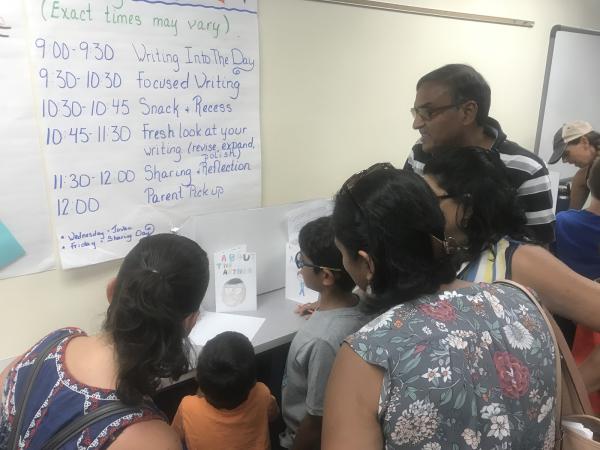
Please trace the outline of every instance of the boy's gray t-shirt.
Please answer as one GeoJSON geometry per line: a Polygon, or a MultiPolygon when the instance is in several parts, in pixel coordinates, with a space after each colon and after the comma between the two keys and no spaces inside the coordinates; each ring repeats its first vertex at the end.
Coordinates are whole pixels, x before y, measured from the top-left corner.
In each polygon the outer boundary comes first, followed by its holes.
{"type": "Polygon", "coordinates": [[[295,433],[301,421],[307,413],[316,416],[322,416],[325,391],[329,375],[336,355],[344,339],[358,330],[368,321],[369,317],[361,312],[358,305],[353,307],[335,309],[323,311],[315,311],[310,318],[298,331],[291,344],[287,359],[285,373],[282,386],[282,414],[287,427],[286,431],[281,435],[281,445],[287,448],[291,447],[295,433]]]}

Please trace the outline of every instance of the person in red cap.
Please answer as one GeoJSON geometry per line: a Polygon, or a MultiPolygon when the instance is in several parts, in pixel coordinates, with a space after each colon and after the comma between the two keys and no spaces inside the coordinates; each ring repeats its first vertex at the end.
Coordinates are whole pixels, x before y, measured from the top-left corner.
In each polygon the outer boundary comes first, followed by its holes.
{"type": "Polygon", "coordinates": [[[560,160],[566,163],[572,164],[578,167],[579,169],[572,179],[569,209],[581,209],[584,205],[589,195],[590,191],[587,184],[591,167],[594,161],[600,154],[600,133],[594,131],[590,123],[579,120],[566,123],[558,129],[554,136],[553,145],[553,153],[548,162],[550,164],[554,164],[560,160]]]}

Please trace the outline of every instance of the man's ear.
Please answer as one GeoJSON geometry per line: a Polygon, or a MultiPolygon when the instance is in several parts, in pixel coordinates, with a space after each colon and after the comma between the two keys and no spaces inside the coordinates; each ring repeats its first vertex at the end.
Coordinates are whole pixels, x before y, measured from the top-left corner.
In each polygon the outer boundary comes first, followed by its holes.
{"type": "Polygon", "coordinates": [[[117,281],[116,277],[113,277],[108,283],[106,287],[106,296],[109,304],[111,303],[113,298],[116,286],[116,281],[117,281]]]}
{"type": "Polygon", "coordinates": [[[478,105],[474,100],[469,100],[461,105],[460,107],[462,111],[463,115],[462,121],[464,125],[470,125],[476,123],[476,119],[478,111],[478,105]]]}

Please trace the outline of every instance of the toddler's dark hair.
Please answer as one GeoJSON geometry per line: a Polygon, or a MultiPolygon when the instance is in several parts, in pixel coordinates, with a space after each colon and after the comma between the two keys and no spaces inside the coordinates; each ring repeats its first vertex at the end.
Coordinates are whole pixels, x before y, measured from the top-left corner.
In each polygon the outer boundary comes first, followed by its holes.
{"type": "Polygon", "coordinates": [[[219,409],[234,409],[245,401],[248,397],[249,393],[256,383],[256,363],[254,349],[248,338],[239,332],[228,331],[219,334],[207,342],[198,357],[196,377],[199,387],[209,404],[219,409]]]}

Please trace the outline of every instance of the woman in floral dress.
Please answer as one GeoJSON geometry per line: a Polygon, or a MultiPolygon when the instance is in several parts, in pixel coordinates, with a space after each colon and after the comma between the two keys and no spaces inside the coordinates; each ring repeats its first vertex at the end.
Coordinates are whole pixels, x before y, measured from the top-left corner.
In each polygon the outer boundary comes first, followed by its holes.
{"type": "Polygon", "coordinates": [[[550,449],[554,447],[555,424],[555,358],[552,338],[544,320],[536,308],[522,291],[507,284],[473,284],[457,279],[444,245],[444,219],[435,194],[419,176],[395,169],[388,165],[378,165],[349,179],[337,195],[333,217],[337,245],[342,253],[345,267],[359,287],[368,293],[367,306],[383,313],[346,340],[339,353],[329,381],[326,399],[322,445],[324,449],[416,449],[420,450],[493,449],[550,449]]]}

